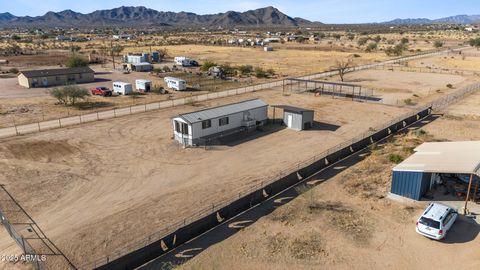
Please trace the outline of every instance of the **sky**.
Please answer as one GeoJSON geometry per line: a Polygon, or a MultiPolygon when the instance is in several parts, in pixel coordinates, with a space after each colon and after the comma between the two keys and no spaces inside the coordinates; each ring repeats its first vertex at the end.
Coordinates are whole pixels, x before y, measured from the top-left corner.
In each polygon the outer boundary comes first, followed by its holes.
{"type": "Polygon", "coordinates": [[[320,21],[326,23],[354,23],[381,22],[399,18],[427,18],[434,19],[462,14],[475,15],[480,14],[480,1],[476,0],[292,0],[263,1],[259,0],[236,0],[230,1],[216,0],[99,0],[0,0],[0,13],[9,12],[17,16],[37,16],[42,15],[49,11],[61,11],[67,9],[83,13],[87,13],[100,9],[109,9],[121,6],[144,6],[161,11],[186,11],[201,14],[210,14],[228,11],[228,10],[243,11],[269,6],[274,6],[286,14],[293,17],[300,17],[314,21],[320,21]]]}

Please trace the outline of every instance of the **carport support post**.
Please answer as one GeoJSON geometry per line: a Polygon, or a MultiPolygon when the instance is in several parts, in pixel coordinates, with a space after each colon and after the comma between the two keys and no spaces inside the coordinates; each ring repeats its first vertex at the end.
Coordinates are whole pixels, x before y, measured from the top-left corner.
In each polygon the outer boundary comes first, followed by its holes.
{"type": "Polygon", "coordinates": [[[468,201],[470,196],[471,186],[472,186],[473,174],[471,174],[470,177],[470,179],[467,193],[465,202],[464,211],[464,215],[468,214],[467,213],[467,209],[468,201]]]}

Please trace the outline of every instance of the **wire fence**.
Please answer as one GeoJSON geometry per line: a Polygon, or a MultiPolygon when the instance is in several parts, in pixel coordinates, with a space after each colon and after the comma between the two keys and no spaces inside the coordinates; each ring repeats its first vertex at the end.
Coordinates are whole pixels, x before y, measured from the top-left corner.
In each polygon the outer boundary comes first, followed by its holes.
{"type": "Polygon", "coordinates": [[[234,201],[255,191],[260,190],[266,187],[279,179],[317,162],[327,158],[330,155],[355,144],[365,139],[370,138],[379,131],[384,130],[398,123],[403,122],[403,128],[407,125],[404,121],[416,116],[418,121],[420,118],[419,113],[428,109],[433,109],[438,110],[480,89],[480,82],[468,86],[456,92],[423,106],[417,108],[413,111],[395,118],[390,121],[372,128],[365,132],[303,161],[296,163],[280,171],[276,171],[273,175],[269,174],[263,177],[259,177],[255,179],[256,184],[237,190],[237,196],[217,201],[209,205],[192,215],[169,225],[139,241],[130,243],[130,244],[110,253],[105,257],[85,264],[79,267],[79,269],[89,269],[98,267],[104,265],[133,251],[138,250],[158,241],[181,228],[202,218],[215,213],[234,202],[234,201]]]}
{"type": "Polygon", "coordinates": [[[373,69],[378,70],[388,70],[392,71],[413,72],[426,73],[447,74],[454,75],[475,76],[480,76],[480,72],[478,72],[471,70],[448,69],[444,69],[425,67],[417,67],[388,65],[384,65],[382,66],[378,66],[373,69]]]}
{"type": "MultiPolygon", "coordinates": [[[[18,125],[14,123],[11,127],[0,128],[0,138],[6,138],[53,129],[90,122],[115,118],[122,116],[146,112],[161,109],[191,104],[198,102],[227,97],[283,86],[285,81],[279,80],[273,82],[244,87],[240,88],[181,98],[137,105],[121,108],[116,108],[112,110],[100,111],[72,116],[64,117],[51,120],[41,121],[26,124],[18,125]]],[[[448,53],[455,51],[459,51],[466,48],[459,48],[440,51],[431,51],[372,64],[363,65],[350,68],[347,72],[352,72],[374,68],[390,64],[397,64],[406,61],[448,53]]],[[[297,79],[310,80],[334,76],[339,74],[338,70],[334,70],[295,78],[297,79]]]]}

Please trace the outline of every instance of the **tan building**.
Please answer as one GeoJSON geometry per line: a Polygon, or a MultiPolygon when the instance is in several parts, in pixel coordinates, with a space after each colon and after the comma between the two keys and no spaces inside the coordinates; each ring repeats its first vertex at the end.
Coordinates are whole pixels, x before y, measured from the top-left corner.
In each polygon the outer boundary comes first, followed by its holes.
{"type": "Polygon", "coordinates": [[[63,85],[85,83],[89,83],[94,81],[94,72],[91,68],[87,67],[80,67],[76,68],[70,68],[52,69],[38,70],[22,71],[18,77],[18,84],[26,88],[43,87],[56,86],[63,85]]]}

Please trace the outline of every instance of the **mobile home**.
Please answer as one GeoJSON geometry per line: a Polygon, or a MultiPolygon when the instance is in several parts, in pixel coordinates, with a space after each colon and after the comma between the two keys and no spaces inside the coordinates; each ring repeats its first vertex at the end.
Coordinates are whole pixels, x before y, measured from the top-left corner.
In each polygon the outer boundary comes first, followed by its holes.
{"type": "Polygon", "coordinates": [[[120,95],[128,95],[132,93],[133,91],[132,85],[130,83],[120,82],[114,82],[113,85],[113,92],[114,92],[120,95]]]}
{"type": "Polygon", "coordinates": [[[175,56],[174,61],[176,65],[180,65],[184,67],[194,66],[198,66],[198,62],[194,60],[184,57],[176,57],[175,56]]]}
{"type": "Polygon", "coordinates": [[[268,104],[259,99],[253,99],[232,104],[179,115],[173,119],[174,137],[176,141],[186,146],[197,146],[206,144],[210,141],[217,139],[221,137],[237,133],[242,131],[254,129],[266,123],[268,118],[268,104]]]}
{"type": "Polygon", "coordinates": [[[174,89],[177,91],[182,91],[187,90],[187,83],[185,80],[173,77],[165,77],[164,80],[167,84],[168,89],[169,88],[174,89]]]}
{"type": "Polygon", "coordinates": [[[140,79],[136,80],[136,90],[141,93],[149,92],[151,91],[152,81],[148,80],[147,80],[140,79]]]}

